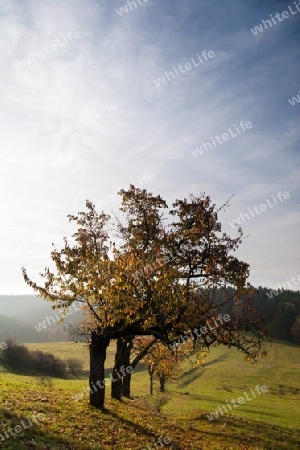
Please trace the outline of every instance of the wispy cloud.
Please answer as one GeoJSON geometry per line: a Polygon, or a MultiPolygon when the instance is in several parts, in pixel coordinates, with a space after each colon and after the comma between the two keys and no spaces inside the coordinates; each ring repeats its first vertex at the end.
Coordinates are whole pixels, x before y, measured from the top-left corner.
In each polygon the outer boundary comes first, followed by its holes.
{"type": "Polygon", "coordinates": [[[1,4],[0,35],[1,101],[0,111],[2,128],[0,177],[2,197],[2,213],[5,219],[0,226],[0,241],[3,259],[0,286],[0,293],[28,292],[23,282],[19,269],[22,264],[39,269],[48,261],[51,241],[70,233],[66,214],[82,210],[86,197],[97,202],[146,173],[154,173],[155,177],[146,187],[170,200],[194,192],[206,191],[220,204],[233,193],[232,208],[221,218],[230,232],[228,221],[259,201],[281,190],[290,192],[291,198],[285,205],[244,224],[245,231],[251,235],[241,248],[241,256],[251,263],[253,283],[266,279],[273,283],[292,276],[300,256],[295,245],[298,196],[297,151],[299,144],[298,121],[298,106],[291,107],[289,101],[299,90],[296,68],[299,56],[299,13],[255,37],[249,30],[261,20],[286,9],[282,2],[271,4],[230,2],[164,1],[149,0],[120,17],[115,11],[126,4],[117,0],[86,0],[83,6],[80,0],[42,2],[13,0],[1,4]],[[197,158],[193,158],[190,151],[241,121],[251,121],[253,128],[237,138],[221,144],[197,158]],[[167,71],[177,69],[205,49],[214,51],[215,56],[199,66],[180,74],[160,88],[153,83],[167,71]],[[32,53],[48,48],[70,32],[78,32],[81,37],[23,67],[20,63],[32,53]],[[114,111],[94,120],[93,112],[114,102],[118,106],[114,111]]]}

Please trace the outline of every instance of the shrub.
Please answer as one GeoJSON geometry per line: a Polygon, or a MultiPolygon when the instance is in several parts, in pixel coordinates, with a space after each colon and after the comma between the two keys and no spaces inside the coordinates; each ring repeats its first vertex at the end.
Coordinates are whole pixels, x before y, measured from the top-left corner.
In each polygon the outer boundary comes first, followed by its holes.
{"type": "Polygon", "coordinates": [[[69,371],[73,376],[78,377],[82,374],[83,368],[83,363],[77,358],[71,358],[67,360],[67,363],[69,367],[69,371]]]}
{"type": "Polygon", "coordinates": [[[48,387],[52,387],[53,385],[52,380],[49,378],[44,376],[40,376],[38,379],[38,384],[44,386],[48,387]]]}
{"type": "Polygon", "coordinates": [[[40,374],[63,378],[67,377],[68,370],[69,365],[60,359],[49,353],[45,353],[41,351],[29,351],[25,346],[16,344],[12,339],[6,340],[7,348],[3,354],[3,361],[12,368],[22,372],[22,373],[35,374],[40,374]]]}

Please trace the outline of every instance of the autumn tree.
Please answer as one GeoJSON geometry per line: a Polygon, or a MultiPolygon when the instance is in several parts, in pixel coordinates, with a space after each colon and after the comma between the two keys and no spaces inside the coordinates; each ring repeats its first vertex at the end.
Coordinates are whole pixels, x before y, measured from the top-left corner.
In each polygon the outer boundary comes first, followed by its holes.
{"type": "Polygon", "coordinates": [[[168,379],[174,378],[176,369],[179,365],[181,361],[181,357],[165,345],[160,342],[154,342],[152,337],[137,337],[134,342],[134,349],[137,354],[140,354],[143,349],[151,343],[152,345],[142,359],[143,363],[147,369],[150,379],[150,395],[153,395],[153,385],[154,377],[156,376],[160,383],[160,392],[165,392],[165,384],[168,379]]]}
{"type": "MultiPolygon", "coordinates": [[[[82,327],[89,336],[90,344],[90,404],[100,408],[104,406],[105,388],[96,390],[92,387],[98,382],[103,383],[107,347],[112,340],[117,341],[114,372],[118,372],[120,365],[129,365],[133,339],[137,336],[152,336],[161,342],[170,346],[182,336],[189,335],[194,344],[195,355],[214,344],[237,347],[251,360],[255,360],[262,349],[262,335],[250,301],[243,295],[249,288],[247,281],[249,274],[249,265],[233,256],[242,241],[242,230],[238,230],[236,237],[232,238],[222,231],[217,213],[226,206],[217,209],[208,196],[202,195],[176,201],[169,215],[166,214],[167,204],[162,198],[130,185],[129,189],[118,192],[122,199],[121,214],[115,225],[104,212],[98,213],[93,202],[86,201],[87,211],[68,216],[69,220],[77,225],[77,230],[71,239],[64,238],[64,247],[60,250],[55,249],[50,253],[56,269],[45,268],[40,282],[33,281],[28,275],[26,269],[22,269],[25,282],[43,298],[53,303],[53,308],[67,308],[75,301],[81,302],[85,317],[82,327]],[[216,320],[217,315],[226,313],[231,319],[203,333],[198,331],[210,321],[216,320]],[[217,294],[222,289],[222,295],[217,294]]],[[[130,393],[130,377],[126,377],[112,385],[112,396],[120,398],[125,389],[130,393]]],[[[136,364],[144,356],[142,352],[133,359],[136,364]]]]}

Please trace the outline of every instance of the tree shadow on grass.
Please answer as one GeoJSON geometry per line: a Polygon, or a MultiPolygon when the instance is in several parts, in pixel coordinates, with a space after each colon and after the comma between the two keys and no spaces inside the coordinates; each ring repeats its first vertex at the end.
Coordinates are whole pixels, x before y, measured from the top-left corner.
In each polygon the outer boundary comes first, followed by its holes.
{"type": "Polygon", "coordinates": [[[179,381],[178,386],[181,388],[185,387],[190,384],[198,378],[200,378],[204,373],[205,368],[213,364],[215,364],[223,361],[227,359],[229,355],[225,353],[213,360],[208,362],[203,366],[198,366],[189,370],[181,375],[178,379],[183,381],[179,381]]]}
{"type": "Polygon", "coordinates": [[[223,353],[223,354],[219,356],[219,357],[207,362],[204,367],[208,367],[209,366],[217,363],[222,362],[228,358],[229,354],[227,353],[223,353]]]}
{"type": "MultiPolygon", "coordinates": [[[[198,424],[197,428],[193,427],[193,432],[201,438],[203,434],[210,439],[212,443],[221,443],[226,446],[233,444],[242,446],[239,448],[257,448],[267,450],[295,450],[299,448],[299,441],[297,438],[295,430],[287,430],[282,427],[274,426],[256,421],[238,419],[228,416],[210,423],[204,415],[192,419],[192,422],[198,424]],[[209,427],[201,424],[205,421],[208,422],[209,427]]],[[[85,442],[77,441],[75,435],[73,439],[59,435],[56,436],[34,424],[32,427],[14,437],[0,441],[1,450],[89,450],[94,447],[95,442],[91,445],[89,441],[85,442]]],[[[136,438],[143,436],[150,442],[157,441],[158,435],[153,431],[129,419],[123,417],[116,412],[107,409],[104,414],[117,424],[123,425],[123,430],[128,428],[136,434],[136,438]]],[[[23,420],[28,420],[28,416],[14,414],[2,408],[0,411],[0,421],[5,424],[4,428],[13,427],[19,424],[23,420]]],[[[106,441],[110,448],[122,449],[117,440],[110,444],[106,441]],[[112,445],[117,445],[117,447],[112,447],[112,445]]],[[[107,448],[102,442],[98,442],[99,448],[107,448]]],[[[96,425],[98,414],[95,414],[95,434],[97,429],[96,425]]],[[[175,431],[174,437],[180,438],[175,431]]],[[[61,432],[60,428],[57,432],[61,432]]],[[[51,433],[55,433],[54,429],[51,433]]]]}
{"type": "MultiPolygon", "coordinates": [[[[212,437],[212,442],[214,439],[226,441],[226,443],[237,443],[245,445],[251,445],[251,447],[240,447],[243,448],[254,448],[266,450],[298,450],[300,447],[300,435],[299,431],[269,424],[264,422],[233,417],[228,415],[209,423],[214,426],[216,431],[205,428],[205,434],[212,437]]],[[[207,416],[203,414],[195,419],[197,421],[208,421],[207,416]]]]}
{"type": "MultiPolygon", "coordinates": [[[[32,419],[33,414],[23,415],[17,415],[0,407],[0,420],[1,424],[0,435],[0,446],[1,450],[24,450],[28,449],[37,450],[48,450],[62,447],[56,447],[63,445],[63,448],[67,450],[80,450],[74,444],[70,444],[62,438],[57,437],[53,438],[49,436],[45,432],[40,429],[38,419],[36,424],[32,419]],[[29,418],[33,424],[31,426],[29,420],[29,418]],[[16,432],[15,427],[19,427],[16,432]],[[21,428],[22,432],[17,432],[21,428]]],[[[81,450],[86,450],[85,448],[81,450]]]]}
{"type": "Polygon", "coordinates": [[[117,413],[110,410],[105,410],[105,413],[109,416],[118,421],[128,426],[138,433],[143,435],[150,439],[157,439],[157,435],[153,432],[152,432],[148,429],[130,420],[123,417],[117,413]]]}
{"type": "Polygon", "coordinates": [[[187,386],[197,379],[201,377],[202,376],[204,372],[203,373],[204,368],[202,367],[196,366],[198,367],[193,368],[182,374],[179,378],[179,380],[183,380],[178,382],[178,386],[179,388],[183,388],[187,386]]]}
{"type": "MultiPolygon", "coordinates": [[[[115,412],[109,411],[109,415],[114,419],[118,421],[124,425],[133,429],[137,433],[144,436],[147,440],[148,444],[147,449],[154,448],[154,443],[158,441],[158,438],[162,436],[162,432],[158,433],[156,431],[152,431],[132,421],[121,416],[115,412]]],[[[173,450],[183,450],[187,448],[181,446],[182,438],[175,434],[172,434],[172,430],[169,427],[170,423],[164,421],[163,426],[167,425],[170,432],[167,436],[172,436],[171,444],[165,444],[164,449],[170,448],[173,450]]],[[[176,431],[182,432],[180,426],[176,431]]],[[[168,432],[165,430],[166,434],[168,432]]]]}

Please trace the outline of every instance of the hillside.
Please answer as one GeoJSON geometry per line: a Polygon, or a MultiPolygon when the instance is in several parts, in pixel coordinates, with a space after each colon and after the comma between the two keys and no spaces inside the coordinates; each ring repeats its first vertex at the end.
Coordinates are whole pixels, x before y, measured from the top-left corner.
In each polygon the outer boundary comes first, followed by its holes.
{"type": "Polygon", "coordinates": [[[18,319],[32,324],[43,319],[45,315],[53,313],[50,303],[44,301],[35,295],[0,295],[0,314],[18,319]]]}
{"type": "MultiPolygon", "coordinates": [[[[54,312],[52,308],[52,303],[44,300],[37,296],[33,295],[0,295],[0,314],[14,318],[33,325],[43,321],[46,316],[53,316],[54,312]]],[[[68,321],[72,323],[79,321],[81,317],[79,311],[74,311],[74,314],[69,316],[68,321]]]]}
{"type": "Polygon", "coordinates": [[[71,306],[70,314],[66,316],[64,324],[60,326],[56,325],[60,318],[59,314],[59,310],[54,311],[51,307],[52,303],[45,301],[37,296],[23,295],[13,295],[9,296],[0,296],[0,343],[9,338],[14,338],[18,343],[33,342],[39,342],[68,341],[68,335],[64,329],[64,325],[78,323],[82,317],[82,312],[71,306]]]}
{"type": "MultiPolygon", "coordinates": [[[[107,393],[106,412],[100,412],[88,406],[88,396],[76,402],[75,396],[87,387],[87,375],[82,380],[66,380],[52,379],[53,387],[45,386],[40,378],[20,376],[9,373],[5,367],[0,374],[2,408],[0,414],[0,421],[5,424],[5,429],[12,424],[17,425],[22,418],[29,417],[35,412],[45,414],[45,420],[25,431],[23,435],[5,440],[2,444],[4,450],[18,450],[25,449],[50,450],[143,449],[152,450],[159,437],[170,437],[174,446],[164,446],[175,450],[221,450],[225,449],[281,450],[298,449],[300,445],[300,435],[298,431],[300,385],[299,376],[299,349],[291,344],[275,343],[269,350],[268,357],[254,366],[245,363],[241,354],[235,351],[225,351],[220,348],[213,349],[205,367],[193,369],[185,362],[176,380],[167,384],[167,393],[161,397],[156,390],[154,398],[148,396],[149,383],[147,371],[140,365],[133,376],[132,392],[135,398],[119,403],[110,399],[108,386],[107,393]],[[257,384],[267,385],[268,392],[213,421],[208,420],[207,415],[232,399],[236,399],[245,392],[249,394],[257,384]],[[166,403],[159,413],[162,397],[166,403]]],[[[48,350],[63,358],[74,356],[82,359],[87,370],[88,360],[88,349],[80,344],[55,343],[51,344],[29,344],[30,349],[48,350]]],[[[109,348],[107,363],[107,376],[112,366],[114,349],[109,348]]]]}
{"type": "Polygon", "coordinates": [[[68,333],[65,331],[63,326],[46,326],[45,329],[37,329],[34,325],[12,317],[8,317],[0,314],[0,342],[4,342],[6,340],[10,338],[19,343],[31,342],[35,342],[37,343],[41,342],[66,341],[68,340],[68,333]]]}

